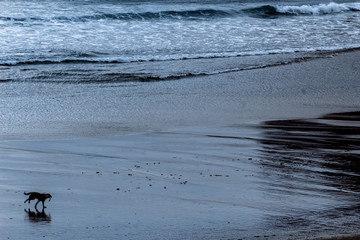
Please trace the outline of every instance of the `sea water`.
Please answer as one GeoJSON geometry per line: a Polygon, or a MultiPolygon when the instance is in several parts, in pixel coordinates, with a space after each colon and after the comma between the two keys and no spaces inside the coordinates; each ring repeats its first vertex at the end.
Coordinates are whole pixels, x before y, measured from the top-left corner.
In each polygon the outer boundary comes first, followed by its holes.
{"type": "MultiPolygon", "coordinates": [[[[6,75],[6,69],[19,65],[71,63],[123,63],[225,57],[249,55],[264,55],[277,53],[310,52],[320,50],[334,50],[360,47],[360,3],[348,1],[331,2],[324,0],[259,1],[239,0],[203,0],[159,0],[145,1],[107,0],[71,1],[63,0],[19,1],[1,0],[0,5],[0,81],[19,81],[6,75]]],[[[128,68],[127,75],[117,77],[126,80],[140,80],[131,78],[135,72],[128,68]]],[[[81,80],[81,75],[72,79],[81,80]]]]}
{"type": "Polygon", "coordinates": [[[299,0],[284,1],[254,0],[145,0],[128,1],[123,0],[0,0],[0,119],[2,136],[16,132],[20,134],[33,129],[54,129],[62,124],[61,132],[75,122],[83,126],[98,122],[108,121],[110,126],[122,119],[129,122],[144,118],[145,113],[132,120],[128,112],[149,111],[145,109],[133,110],[132,101],[125,101],[130,95],[138,94],[141,101],[150,101],[145,96],[153,91],[150,86],[159,81],[177,80],[189,77],[240,71],[290,63],[299,59],[311,57],[317,52],[350,49],[360,47],[360,3],[355,1],[299,0]],[[114,90],[110,93],[105,92],[111,87],[123,88],[125,84],[139,84],[146,82],[149,89],[141,89],[131,92],[126,89],[114,90]]]}

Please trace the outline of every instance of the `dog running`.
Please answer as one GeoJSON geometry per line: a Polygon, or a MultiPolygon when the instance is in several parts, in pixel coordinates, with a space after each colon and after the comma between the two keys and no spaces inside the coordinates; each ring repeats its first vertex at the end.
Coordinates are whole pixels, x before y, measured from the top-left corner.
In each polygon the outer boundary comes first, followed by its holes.
{"type": "Polygon", "coordinates": [[[37,199],[38,201],[35,205],[35,209],[37,209],[37,205],[41,200],[43,207],[43,209],[47,207],[44,204],[45,200],[48,199],[49,199],[49,203],[52,197],[51,194],[46,193],[42,194],[37,192],[30,192],[28,193],[24,192],[25,195],[29,195],[28,199],[23,202],[26,203],[28,201],[30,205],[30,201],[33,200],[37,199]]]}

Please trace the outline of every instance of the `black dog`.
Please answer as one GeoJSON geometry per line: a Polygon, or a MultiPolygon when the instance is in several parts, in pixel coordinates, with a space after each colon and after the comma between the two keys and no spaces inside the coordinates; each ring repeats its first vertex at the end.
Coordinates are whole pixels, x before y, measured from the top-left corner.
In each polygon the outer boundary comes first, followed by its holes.
{"type": "Polygon", "coordinates": [[[44,205],[45,200],[49,198],[49,202],[50,201],[52,197],[51,195],[47,193],[43,194],[36,192],[32,192],[26,193],[24,192],[25,195],[30,195],[28,199],[23,202],[26,203],[28,201],[30,205],[30,201],[33,200],[38,199],[38,201],[35,205],[35,209],[37,209],[37,204],[41,201],[43,205],[43,209],[47,207],[45,206],[44,205]]]}

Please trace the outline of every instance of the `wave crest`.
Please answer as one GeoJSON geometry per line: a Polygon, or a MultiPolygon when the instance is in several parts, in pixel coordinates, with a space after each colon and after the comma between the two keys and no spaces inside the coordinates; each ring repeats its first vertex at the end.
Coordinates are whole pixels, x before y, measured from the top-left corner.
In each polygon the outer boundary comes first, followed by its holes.
{"type": "Polygon", "coordinates": [[[327,4],[311,5],[294,6],[274,5],[266,5],[259,7],[243,10],[251,15],[262,17],[268,17],[282,15],[318,15],[331,14],[352,11],[360,11],[360,3],[343,3],[341,4],[332,2],[327,4]]]}
{"type": "Polygon", "coordinates": [[[333,3],[334,2],[327,4],[323,4],[311,6],[312,5],[292,6],[277,6],[277,11],[280,13],[298,15],[307,14],[312,15],[316,15],[329,14],[342,12],[351,11],[360,11],[360,4],[343,4],[333,3]]]}

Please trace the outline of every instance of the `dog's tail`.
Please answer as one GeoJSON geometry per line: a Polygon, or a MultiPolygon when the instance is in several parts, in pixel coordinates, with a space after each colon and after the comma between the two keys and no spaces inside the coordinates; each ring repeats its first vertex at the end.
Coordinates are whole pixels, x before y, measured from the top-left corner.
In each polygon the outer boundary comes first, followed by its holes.
{"type": "Polygon", "coordinates": [[[24,192],[24,195],[29,195],[30,193],[31,192],[28,193],[24,192]]]}

